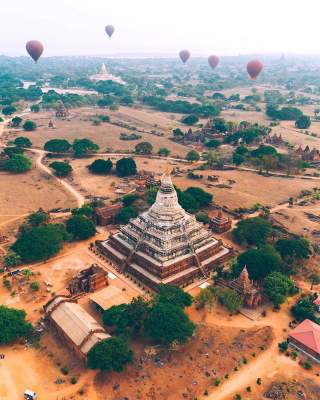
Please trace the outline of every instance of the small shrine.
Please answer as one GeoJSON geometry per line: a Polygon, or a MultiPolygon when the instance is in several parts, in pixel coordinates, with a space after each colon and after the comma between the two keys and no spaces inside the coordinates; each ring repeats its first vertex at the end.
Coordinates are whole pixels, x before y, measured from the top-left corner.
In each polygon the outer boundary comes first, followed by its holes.
{"type": "Polygon", "coordinates": [[[248,271],[246,266],[245,266],[239,277],[231,281],[225,282],[223,284],[228,287],[234,290],[242,297],[244,306],[251,308],[255,308],[261,305],[263,298],[261,290],[252,280],[250,280],[248,271]]]}
{"type": "Polygon", "coordinates": [[[216,233],[222,233],[226,232],[230,230],[232,226],[232,222],[231,218],[224,216],[222,212],[221,207],[218,211],[217,215],[210,220],[209,225],[212,231],[216,233]]]}
{"type": "Polygon", "coordinates": [[[93,292],[104,287],[108,285],[108,276],[107,272],[96,264],[92,264],[90,267],[85,269],[81,271],[75,276],[71,280],[67,288],[72,296],[77,294],[93,292]]]}
{"type": "Polygon", "coordinates": [[[68,111],[61,100],[60,102],[59,100],[58,104],[58,108],[56,112],[56,117],[59,118],[65,118],[69,116],[69,112],[68,111]]]}
{"type": "Polygon", "coordinates": [[[52,129],[54,129],[55,128],[54,124],[52,120],[49,120],[48,127],[52,129]]]}

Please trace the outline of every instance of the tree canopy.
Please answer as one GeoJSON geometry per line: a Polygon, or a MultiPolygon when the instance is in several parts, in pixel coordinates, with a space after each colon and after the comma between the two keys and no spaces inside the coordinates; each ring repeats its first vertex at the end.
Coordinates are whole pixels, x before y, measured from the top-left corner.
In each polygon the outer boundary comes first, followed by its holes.
{"type": "Polygon", "coordinates": [[[123,158],[119,160],[118,160],[116,164],[116,169],[117,175],[122,177],[134,175],[137,173],[137,169],[136,164],[133,158],[123,158]]]}
{"type": "Polygon", "coordinates": [[[110,337],[112,338],[105,339],[97,343],[88,353],[88,359],[87,364],[90,369],[99,369],[102,371],[111,371],[122,372],[126,364],[132,362],[133,358],[133,353],[129,346],[127,339],[123,337],[110,337]]]}
{"type": "Polygon", "coordinates": [[[32,333],[33,329],[31,324],[26,321],[26,311],[7,307],[3,305],[0,305],[0,345],[8,344],[13,342],[19,338],[26,338],[32,333]]]}
{"type": "Polygon", "coordinates": [[[25,148],[30,148],[32,145],[32,143],[30,139],[26,137],[18,137],[16,138],[15,138],[14,142],[13,142],[15,146],[25,148]]]}
{"type": "Polygon", "coordinates": [[[72,170],[73,170],[71,165],[69,163],[58,161],[54,161],[54,162],[49,164],[50,169],[51,168],[55,171],[55,175],[58,177],[65,177],[71,174],[72,170]]]}
{"type": "Polygon", "coordinates": [[[186,160],[191,162],[194,161],[199,161],[200,159],[200,154],[195,150],[191,150],[187,153],[186,158],[186,160]]]}
{"type": "Polygon", "coordinates": [[[13,154],[4,164],[4,169],[10,172],[17,173],[22,173],[26,172],[31,169],[32,165],[32,161],[26,156],[23,154],[13,154]]]}
{"type": "Polygon", "coordinates": [[[266,294],[276,307],[279,307],[283,303],[284,303],[289,294],[293,292],[294,285],[293,281],[286,276],[279,272],[275,271],[271,273],[264,279],[263,286],[266,294]]]}
{"type": "Polygon", "coordinates": [[[135,208],[131,206],[126,206],[128,207],[123,207],[116,215],[115,219],[118,224],[128,224],[131,218],[135,218],[138,216],[138,212],[135,208]]]}
{"type": "Polygon", "coordinates": [[[94,161],[88,166],[88,168],[92,173],[100,175],[104,175],[109,174],[112,169],[113,165],[112,161],[110,159],[106,160],[102,159],[98,159],[94,161]]]}
{"type": "Polygon", "coordinates": [[[296,120],[295,125],[298,129],[307,129],[309,128],[311,124],[311,120],[309,116],[303,115],[302,115],[296,120]]]}
{"type": "Polygon", "coordinates": [[[271,225],[268,220],[260,217],[255,217],[253,218],[248,218],[239,222],[237,226],[233,231],[233,235],[236,242],[241,244],[246,243],[249,245],[257,245],[265,243],[268,237],[271,233],[271,225]]]}
{"type": "Polygon", "coordinates": [[[189,319],[183,310],[183,309],[178,306],[168,303],[159,302],[155,304],[145,324],[145,332],[154,342],[165,345],[170,345],[175,342],[180,343],[186,342],[188,338],[192,336],[195,328],[195,326],[189,319]]]}
{"type": "Polygon", "coordinates": [[[135,153],[140,154],[151,154],[153,149],[153,147],[151,143],[147,142],[139,142],[135,147],[135,153]]]}
{"type": "Polygon", "coordinates": [[[96,231],[95,225],[94,224],[91,220],[86,217],[82,215],[74,215],[68,219],[66,223],[66,231],[72,235],[74,239],[80,240],[84,240],[89,238],[95,235],[96,231]]]}
{"type": "Polygon", "coordinates": [[[311,251],[310,242],[306,239],[302,237],[290,239],[280,239],[275,243],[275,247],[281,255],[283,259],[289,262],[294,262],[298,260],[307,259],[311,255],[311,251]]]}
{"type": "Polygon", "coordinates": [[[182,308],[188,307],[191,306],[192,302],[192,296],[179,287],[173,285],[159,284],[158,287],[158,293],[156,296],[157,301],[162,303],[166,303],[178,306],[182,308]]]}
{"type": "Polygon", "coordinates": [[[94,153],[98,151],[99,150],[99,146],[89,139],[85,138],[83,139],[75,139],[72,145],[75,157],[81,157],[86,155],[89,153],[94,153]]]}
{"type": "Polygon", "coordinates": [[[60,224],[50,224],[47,225],[36,227],[22,232],[11,248],[15,252],[20,256],[23,262],[34,262],[48,259],[58,253],[62,247],[65,236],[64,226],[60,224]]]}
{"type": "Polygon", "coordinates": [[[32,131],[36,130],[37,126],[35,122],[31,120],[26,120],[24,124],[23,125],[23,129],[26,131],[32,131]]]}
{"type": "Polygon", "coordinates": [[[67,140],[63,139],[53,139],[48,141],[47,141],[44,146],[44,150],[57,153],[64,153],[69,151],[71,147],[71,145],[67,140]]]}

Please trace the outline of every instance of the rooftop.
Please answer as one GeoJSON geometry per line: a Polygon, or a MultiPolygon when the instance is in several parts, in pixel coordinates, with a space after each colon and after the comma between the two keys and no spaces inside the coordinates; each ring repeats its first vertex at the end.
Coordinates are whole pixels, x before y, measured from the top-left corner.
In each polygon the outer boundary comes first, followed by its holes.
{"type": "Polygon", "coordinates": [[[308,348],[319,354],[320,354],[320,325],[317,324],[308,319],[306,319],[301,323],[294,329],[289,333],[289,336],[302,344],[308,348]]]}

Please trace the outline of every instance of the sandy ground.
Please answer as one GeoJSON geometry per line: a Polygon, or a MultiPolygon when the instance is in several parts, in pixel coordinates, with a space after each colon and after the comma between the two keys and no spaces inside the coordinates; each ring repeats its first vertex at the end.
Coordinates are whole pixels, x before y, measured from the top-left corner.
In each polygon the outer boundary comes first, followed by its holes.
{"type": "MultiPolygon", "coordinates": [[[[180,127],[187,131],[187,128],[179,123],[171,114],[156,112],[152,110],[141,109],[136,109],[125,107],[120,107],[118,111],[112,112],[106,109],[92,108],[83,108],[70,111],[70,116],[64,120],[55,118],[54,113],[51,111],[32,114],[29,117],[37,123],[38,127],[36,131],[27,133],[23,131],[23,136],[27,136],[32,141],[33,145],[42,148],[45,142],[54,138],[61,138],[66,139],[71,142],[76,138],[89,138],[99,145],[102,152],[111,147],[115,151],[132,151],[139,141],[149,141],[154,147],[154,153],[161,147],[169,147],[172,155],[178,155],[183,156],[187,153],[188,148],[182,145],[172,142],[169,138],[173,128],[180,127]],[[163,138],[149,133],[138,133],[142,136],[140,140],[129,141],[124,141],[119,139],[121,133],[132,133],[134,132],[118,126],[107,123],[103,123],[98,126],[93,125],[91,118],[101,114],[106,114],[110,116],[111,120],[115,122],[119,121],[147,132],[155,131],[163,133],[163,138]],[[50,119],[54,120],[55,129],[48,128],[48,124],[50,119]]],[[[11,140],[22,134],[21,130],[10,129],[4,134],[4,138],[11,140]]]]}

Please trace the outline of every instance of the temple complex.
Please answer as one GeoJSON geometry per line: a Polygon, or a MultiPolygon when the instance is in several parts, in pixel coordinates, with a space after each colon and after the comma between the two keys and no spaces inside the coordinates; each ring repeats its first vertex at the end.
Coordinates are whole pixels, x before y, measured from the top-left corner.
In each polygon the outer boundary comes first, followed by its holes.
{"type": "Polygon", "coordinates": [[[221,207],[218,211],[217,215],[211,219],[209,225],[213,232],[219,233],[223,233],[226,232],[231,229],[232,225],[232,221],[231,218],[224,216],[222,212],[221,207]]]}
{"type": "Polygon", "coordinates": [[[284,145],[284,141],[282,136],[281,133],[278,136],[276,133],[273,135],[269,135],[266,139],[266,143],[278,146],[284,145]]]}
{"type": "Polygon", "coordinates": [[[105,241],[97,241],[97,246],[100,252],[113,262],[120,271],[154,290],[160,283],[177,285],[183,287],[191,283],[196,279],[206,276],[218,265],[226,261],[232,253],[231,249],[224,247],[221,241],[214,238],[211,232],[205,229],[202,224],[196,221],[195,216],[188,213],[179,205],[177,195],[169,173],[165,173],[162,179],[155,202],[148,211],[144,212],[121,228],[119,232],[111,236],[105,241]]]}
{"type": "Polygon", "coordinates": [[[104,63],[103,63],[98,74],[97,74],[90,76],[90,80],[95,81],[112,81],[121,84],[125,84],[125,82],[119,77],[113,75],[109,73],[104,63]]]}
{"type": "Polygon", "coordinates": [[[304,150],[301,145],[295,150],[295,153],[296,155],[301,157],[302,160],[312,163],[318,164],[320,161],[320,151],[315,148],[314,147],[311,151],[308,145],[307,145],[304,150]]]}

